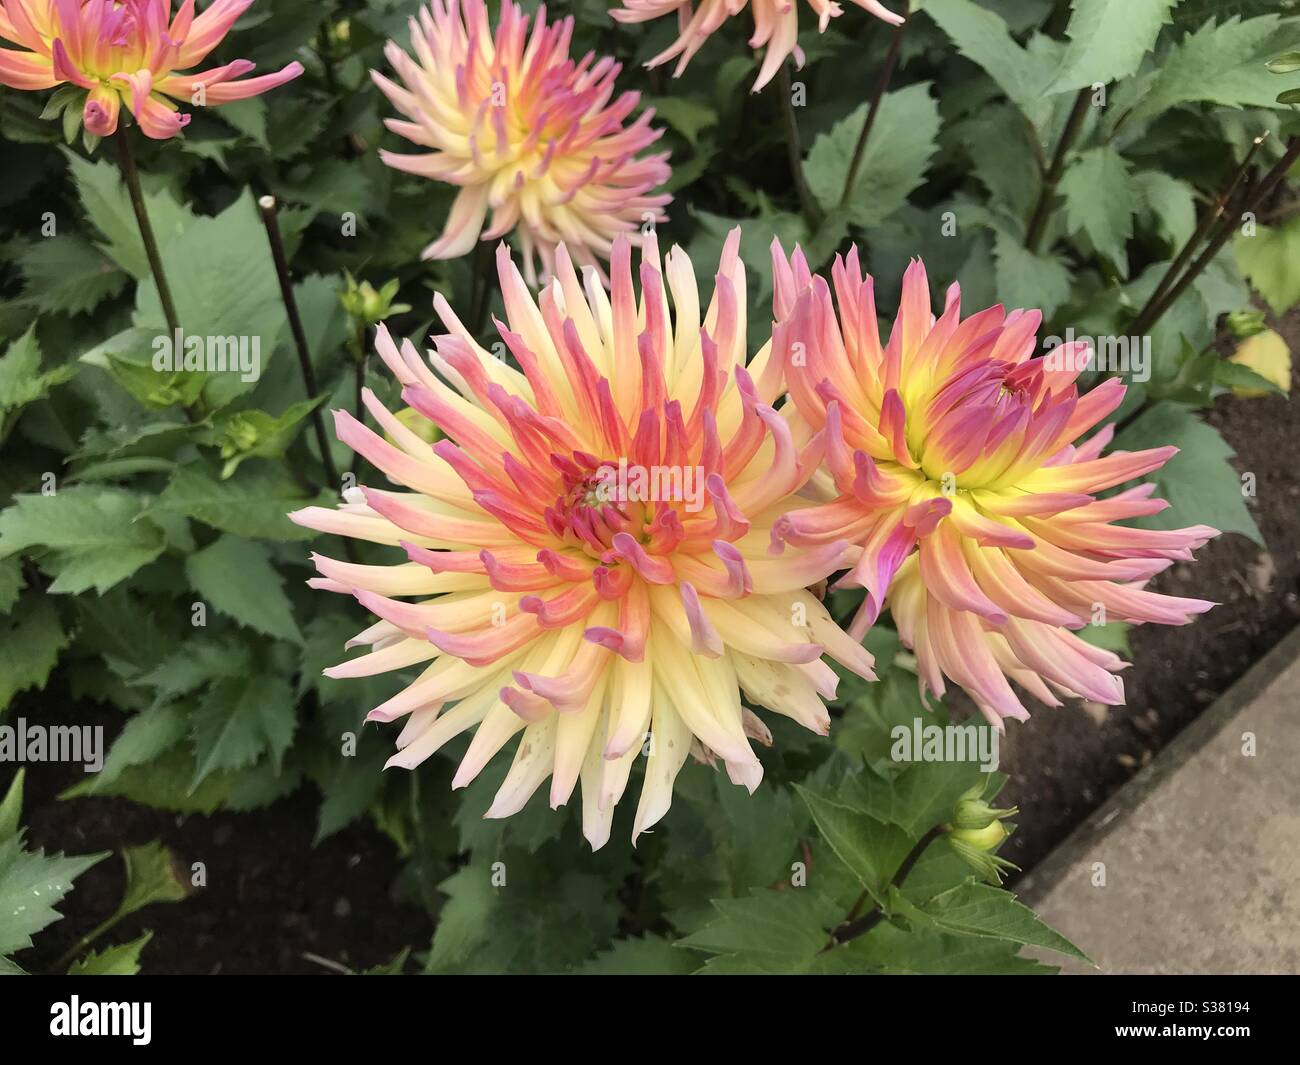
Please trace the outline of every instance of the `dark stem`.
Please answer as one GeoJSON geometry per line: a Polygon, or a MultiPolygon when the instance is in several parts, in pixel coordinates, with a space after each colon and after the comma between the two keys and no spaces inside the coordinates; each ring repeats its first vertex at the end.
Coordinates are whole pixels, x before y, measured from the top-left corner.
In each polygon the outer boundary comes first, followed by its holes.
{"type": "MultiPolygon", "coordinates": [[[[863,892],[841,924],[831,931],[829,940],[819,953],[824,953],[836,947],[866,934],[884,919],[884,911],[878,906],[861,917],[856,916],[868,894],[863,892]]],[[[938,825],[931,828],[917,843],[903,860],[890,881],[895,888],[901,886],[919,859],[932,842],[945,832],[944,826],[938,825]]]]}
{"type": "Polygon", "coordinates": [[[1139,316],[1162,297],[1190,259],[1196,249],[1222,215],[1230,199],[1244,180],[1255,155],[1268,134],[1267,132],[1254,140],[1243,161],[1230,182],[1216,200],[1210,210],[1205,213],[1199,221],[1193,233],[1168,268],[1156,288],[1148,299],[1139,316]]]}
{"type": "Polygon", "coordinates": [[[1066,158],[1084,123],[1092,90],[1088,87],[1079,90],[1048,170],[1044,177],[1040,195],[1027,225],[1025,246],[1032,252],[1037,251],[1050,216],[1057,186],[1064,172],[1066,158]]]}
{"type": "MultiPolygon", "coordinates": [[[[309,400],[316,400],[320,394],[307,340],[289,274],[289,270],[278,219],[278,210],[275,198],[268,195],[260,198],[258,202],[261,215],[267,233],[281,294],[295,345],[306,395],[309,400]]],[[[340,491],[342,483],[332,457],[322,411],[319,405],[311,412],[315,434],[323,466],[334,491],[340,491]]]]}
{"type": "MultiPolygon", "coordinates": [[[[1230,238],[1235,228],[1235,219],[1222,213],[1202,253],[1172,286],[1158,299],[1148,303],[1129,326],[1129,333],[1140,336],[1147,334],[1150,330],[1217,255],[1230,238]]],[[[1294,136],[1289,141],[1285,154],[1250,193],[1242,207],[1242,213],[1253,212],[1272,195],[1300,154],[1300,137],[1294,136]]]]}
{"type": "Polygon", "coordinates": [[[156,239],[148,214],[141,187],[138,170],[130,144],[130,130],[124,127],[117,136],[121,168],[146,254],[149,265],[157,287],[164,316],[173,337],[179,332],[179,319],[164,270],[156,239]]]}
{"type": "Polygon", "coordinates": [[[470,331],[475,340],[479,340],[486,323],[486,316],[489,303],[487,274],[489,249],[487,241],[479,240],[475,246],[471,261],[470,331]]]}
{"type": "MultiPolygon", "coordinates": [[[[896,27],[882,68],[871,98],[867,114],[857,140],[846,177],[840,203],[844,204],[848,202],[857,178],[871,131],[875,123],[886,90],[897,64],[901,50],[901,41],[908,22],[903,22],[896,27]]],[[[905,17],[908,13],[908,4],[904,2],[902,13],[905,17]]]]}
{"type": "Polygon", "coordinates": [[[818,204],[807,182],[803,166],[803,156],[800,137],[792,99],[792,81],[788,63],[783,62],[778,71],[778,90],[781,97],[780,109],[792,180],[805,218],[812,226],[820,215],[818,204]]]}

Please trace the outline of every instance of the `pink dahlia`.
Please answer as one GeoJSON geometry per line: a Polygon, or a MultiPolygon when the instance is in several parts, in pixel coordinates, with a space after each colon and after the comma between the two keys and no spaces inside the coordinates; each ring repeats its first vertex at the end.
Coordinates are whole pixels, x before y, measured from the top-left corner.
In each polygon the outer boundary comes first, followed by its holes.
{"type": "MultiPolygon", "coordinates": [[[[623,0],[624,7],[610,11],[612,18],[624,23],[638,23],[652,20],[668,14],[676,14],[680,32],[673,45],[647,62],[647,66],[654,67],[677,57],[674,76],[679,76],[710,35],[747,6],[752,6],[754,32],[748,43],[753,49],[767,47],[762,65],[752,91],[758,92],[773,78],[786,58],[793,54],[799,67],[803,67],[804,55],[798,45],[797,0],[701,0],[693,11],[691,0],[623,0]]],[[[831,19],[842,14],[842,7],[833,0],[807,0],[817,18],[819,32],[824,32],[831,19]]],[[[905,18],[892,12],[876,0],[850,0],[855,4],[891,25],[900,25],[905,18]]]]}
{"type": "Polygon", "coordinates": [[[625,125],[641,96],[635,92],[614,93],[620,64],[589,53],[576,63],[569,55],[573,16],[548,24],[544,5],[531,20],[513,0],[504,0],[494,35],[484,0],[433,0],[410,24],[413,58],[391,40],[384,51],[401,84],[373,71],[374,81],[406,119],[386,119],[387,128],[429,151],[412,155],[383,151],[380,156],[393,168],[461,187],[441,236],[423,251],[426,259],[450,259],[466,255],[478,240],[496,240],[514,231],[520,236],[527,280],[535,282],[534,253],[540,255],[545,273],[551,273],[556,246],[563,242],[580,265],[593,265],[608,257],[615,238],[662,221],[669,194],[652,192],[671,176],[666,154],[638,155],[663,134],[650,126],[652,109],[625,125]]]}
{"type": "Polygon", "coordinates": [[[82,111],[85,128],[93,135],[108,136],[117,130],[121,106],[125,104],[147,136],[160,140],[177,135],[191,117],[177,111],[174,99],[197,105],[219,104],[258,95],[299,76],[304,68],[294,61],[276,73],[235,81],[255,68],[251,61],[240,60],[196,74],[177,73],[200,63],[219,44],[253,0],[216,0],[196,17],[194,0],[185,0],[169,22],[170,0],[0,0],[0,37],[21,45],[26,51],[0,48],[0,84],[23,90],[40,90],[67,83],[88,90],[82,111]]]}
{"type": "Polygon", "coordinates": [[[772,358],[784,366],[797,440],[822,435],[827,456],[820,486],[828,502],[793,512],[776,525],[777,538],[804,548],[849,540],[863,548],[858,562],[839,583],[867,590],[850,632],[859,639],[887,605],[903,641],[916,655],[922,689],[942,696],[947,677],[965,688],[991,723],[1029,716],[1010,681],[1048,705],[1059,705],[1057,694],[1122,704],[1121,658],[1087,643],[1073,631],[1100,620],[1181,624],[1214,605],[1206,601],[1158,594],[1143,587],[1150,578],[1218,534],[1206,525],[1162,532],[1113,524],[1166,509],[1147,483],[1101,499],[1099,494],[1158,469],[1178,450],[1173,447],[1103,454],[1114,433],[1110,424],[1079,441],[1119,406],[1126,387],[1113,378],[1081,396],[1075,382],[1083,362],[1078,344],[1035,357],[1039,312],[989,308],[962,319],[959,286],[950,287],[942,314],[934,317],[924,265],[915,260],[904,275],[900,307],[885,345],[880,345],[872,279],[860,272],[856,247],[833,265],[834,299],[824,279],[811,276],[799,250],[789,262],[774,244],[777,316],[772,358]]]}
{"type": "Polygon", "coordinates": [[[678,247],[661,263],[653,235],[643,243],[638,303],[627,239],[613,243],[610,296],[590,267],[580,279],[563,244],[555,252],[555,275],[536,302],[503,246],[497,257],[508,322],[496,324],[519,370],[481,350],[440,296],[434,306],[449,332],[435,338],[434,373],[408,342],[399,349],[381,327],[376,345],[411,407],[446,435],[433,446],[366,392],[365,403],[392,445],[342,410],[335,415],[340,436],[400,488],[359,487],[339,509],[311,508],[292,515],[304,527],[401,548],[407,559],[395,565],[357,565],[315,555],[317,588],[350,594],[380,619],[352,641],[372,650],[325,672],[355,678],[419,665],[420,678],[369,713],[370,721],[407,720],[390,764],[412,769],[460,733],[474,731],[452,786],[465,787],[508,742],[515,741],[512,765],[486,816],[515,814],[549,776],[551,806],[565,804],[581,780],[584,834],[595,848],[607,841],[613,812],[639,754],[647,754],[633,837],[663,817],[687,754],[722,762],[733,781],[754,790],[763,773],[750,741],[771,742],[770,731],[740,697],[825,734],[837,678],[822,652],[869,678],[872,657],[838,628],[808,587],[851,561],[853,549],[836,540],[770,557],[772,530],[819,461],[820,439],[797,450],[787,423],[771,406],[781,383],[763,353],[746,369],[745,282],[737,229],[725,243],[711,304],[701,317],[693,264],[678,247]]]}

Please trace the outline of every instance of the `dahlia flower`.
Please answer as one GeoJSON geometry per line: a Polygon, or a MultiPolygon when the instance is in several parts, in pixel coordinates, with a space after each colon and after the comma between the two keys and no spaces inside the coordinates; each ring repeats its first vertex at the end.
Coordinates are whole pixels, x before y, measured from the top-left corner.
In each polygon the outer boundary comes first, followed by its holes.
{"type": "Polygon", "coordinates": [[[185,0],[169,24],[170,0],[0,0],[0,37],[23,46],[27,51],[0,48],[0,84],[23,90],[40,90],[66,83],[88,90],[81,115],[87,132],[104,137],[117,131],[121,106],[125,104],[147,136],[160,140],[177,135],[192,117],[177,111],[173,98],[199,105],[224,103],[261,94],[300,75],[304,67],[294,61],[275,73],[235,82],[255,66],[243,59],[196,74],[176,73],[199,63],[216,47],[253,0],[216,0],[196,17],[194,0],[185,0]]]}
{"type": "Polygon", "coordinates": [[[651,192],[670,177],[667,153],[637,157],[663,133],[649,126],[654,112],[648,109],[629,125],[623,124],[641,98],[636,91],[613,96],[620,64],[589,53],[576,63],[569,55],[573,16],[548,24],[544,5],[531,21],[512,0],[504,0],[494,37],[484,0],[434,0],[409,23],[415,59],[390,40],[384,52],[402,84],[372,71],[375,82],[406,119],[386,119],[387,128],[431,152],[412,155],[381,151],[384,161],[394,168],[461,187],[441,236],[423,250],[425,259],[450,259],[466,255],[478,240],[495,240],[517,230],[521,242],[527,280],[535,284],[534,252],[550,275],[557,245],[564,241],[571,256],[584,266],[608,258],[614,238],[666,217],[661,209],[672,197],[651,192]]]}
{"type": "Polygon", "coordinates": [[[1214,605],[1202,600],[1162,595],[1142,588],[1150,578],[1218,534],[1206,525],[1164,532],[1112,524],[1166,509],[1144,483],[1100,499],[1098,494],[1158,469],[1178,450],[1173,447],[1103,454],[1113,435],[1113,424],[1076,443],[1120,405],[1126,387],[1112,378],[1081,396],[1075,382],[1087,356],[1087,344],[1070,344],[1035,358],[1039,312],[989,308],[962,319],[959,286],[950,287],[942,315],[934,317],[924,265],[914,260],[904,275],[899,311],[886,344],[880,345],[872,279],[860,272],[856,248],[833,266],[835,301],[825,280],[811,277],[799,250],[789,262],[774,243],[776,309],[772,360],[784,366],[797,441],[821,433],[827,454],[818,487],[826,502],[794,511],[776,524],[776,538],[806,548],[850,539],[863,551],[840,585],[865,589],[865,599],[848,632],[860,639],[887,604],[903,642],[915,653],[922,692],[945,693],[945,677],[964,687],[992,724],[1029,715],[1009,681],[1048,705],[1059,705],[1058,693],[1112,705],[1122,703],[1121,658],[1084,641],[1072,631],[1101,620],[1182,624],[1214,605]]]}
{"type": "Polygon", "coordinates": [[[808,587],[851,562],[853,549],[836,541],[770,558],[772,529],[821,457],[819,438],[797,451],[785,420],[770,405],[782,385],[763,352],[745,367],[745,276],[736,229],[725,243],[711,304],[701,320],[694,269],[678,247],[661,262],[653,234],[643,244],[638,305],[627,239],[613,243],[610,297],[590,267],[581,281],[563,244],[555,252],[555,275],[536,303],[503,245],[496,255],[508,324],[496,324],[520,371],[482,350],[440,296],[434,305],[449,333],[434,338],[433,373],[408,342],[398,348],[381,325],[376,350],[402,386],[402,401],[440,428],[446,438],[431,445],[366,392],[365,405],[396,447],[343,411],[335,413],[339,436],[405,490],[354,488],[338,510],[312,507],[291,516],[308,528],[402,548],[407,558],[397,565],[358,565],[316,555],[316,588],[351,594],[380,620],[353,640],[372,651],[326,671],[331,677],[357,677],[421,665],[420,679],[368,713],[368,721],[407,720],[390,764],[412,769],[461,732],[475,731],[452,783],[463,788],[516,735],[513,764],[485,816],[513,815],[549,776],[551,806],[563,805],[581,780],[584,833],[594,848],[607,840],[613,811],[644,743],[647,756],[633,839],[669,808],[674,779],[688,754],[723,762],[731,780],[754,790],[763,773],[749,740],[770,743],[771,733],[740,696],[825,735],[837,679],[822,652],[870,678],[872,657],[840,630],[808,587]]]}
{"type": "MultiPolygon", "coordinates": [[[[738,14],[750,3],[753,9],[754,32],[748,43],[754,49],[767,46],[763,61],[752,91],[757,92],[770,82],[787,56],[794,54],[798,67],[802,68],[805,56],[797,43],[797,0],[700,0],[694,12],[690,0],[623,0],[625,7],[609,12],[613,18],[623,23],[646,22],[671,13],[677,14],[680,34],[669,48],[652,58],[646,65],[653,68],[676,57],[674,76],[679,76],[710,35],[719,29],[728,18],[738,14]]],[[[842,14],[842,7],[833,0],[807,0],[817,17],[819,32],[824,32],[831,19],[842,14]]],[[[855,4],[891,25],[900,25],[906,20],[875,0],[850,0],[855,4]]]]}

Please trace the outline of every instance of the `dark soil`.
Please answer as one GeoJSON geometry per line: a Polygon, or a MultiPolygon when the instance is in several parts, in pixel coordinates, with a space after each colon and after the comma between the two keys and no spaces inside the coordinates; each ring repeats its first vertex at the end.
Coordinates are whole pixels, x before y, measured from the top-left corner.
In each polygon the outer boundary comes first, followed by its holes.
{"type": "MultiPolygon", "coordinates": [[[[112,850],[161,839],[186,867],[199,860],[207,866],[208,886],[179,906],[151,906],[120,925],[109,938],[119,944],[149,928],[157,932],[144,956],[146,972],[173,974],[224,973],[320,973],[385,964],[404,947],[428,944],[432,926],[424,909],[397,898],[393,890],[401,864],[391,840],[361,821],[313,847],[318,795],[312,786],[257,812],[181,816],[114,799],[54,800],[81,775],[75,766],[44,766],[27,776],[26,819],[32,844],[73,853],[112,850]]],[[[1273,396],[1247,400],[1223,398],[1209,416],[1237,453],[1236,466],[1258,477],[1253,512],[1268,546],[1264,551],[1237,534],[1218,538],[1200,552],[1196,564],[1176,566],[1156,580],[1160,590],[1217,600],[1221,605],[1186,628],[1143,626],[1130,631],[1134,666],[1126,672],[1127,706],[1107,709],[1074,703],[1053,711],[1039,710],[1028,725],[1011,725],[1003,749],[1003,767],[1012,777],[1004,796],[1022,807],[1018,831],[1002,852],[1025,869],[1030,868],[1300,621],[1300,403],[1273,396]]],[[[46,930],[20,959],[30,971],[45,972],[62,953],[115,908],[124,886],[120,858],[110,857],[78,879],[75,892],[61,909],[67,916],[46,930]]],[[[116,712],[83,703],[68,715],[69,723],[104,724],[110,738],[121,720],[116,712]]],[[[1300,314],[1274,326],[1300,351],[1300,314]]],[[[40,700],[61,699],[57,676],[40,700]]],[[[0,789],[13,776],[9,766],[0,771],[0,789]]]]}

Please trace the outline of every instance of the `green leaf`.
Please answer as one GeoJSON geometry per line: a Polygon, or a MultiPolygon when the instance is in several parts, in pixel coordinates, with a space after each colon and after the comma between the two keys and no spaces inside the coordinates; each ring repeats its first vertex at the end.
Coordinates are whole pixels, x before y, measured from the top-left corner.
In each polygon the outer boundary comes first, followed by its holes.
{"type": "Polygon", "coordinates": [[[17,601],[25,583],[21,557],[16,555],[0,560],[0,614],[8,613],[17,601]]]}
{"type": "Polygon", "coordinates": [[[289,747],[296,724],[295,702],[288,682],[282,678],[265,675],[254,675],[246,678],[223,680],[213,685],[192,716],[192,723],[197,765],[191,787],[193,791],[214,771],[247,768],[267,750],[278,768],[284,753],[289,747]]]}
{"type": "Polygon", "coordinates": [[[1194,524],[1206,524],[1225,532],[1240,532],[1263,547],[1263,540],[1254,519],[1246,507],[1242,480],[1228,461],[1233,452],[1217,430],[1200,419],[1187,407],[1170,402],[1162,402],[1149,409],[1117,437],[1114,450],[1136,450],[1167,445],[1176,445],[1180,450],[1164,467],[1148,476],[1157,486],[1157,494],[1171,502],[1170,508],[1159,514],[1136,520],[1133,524],[1149,528],[1172,529],[1194,524]]]}
{"type": "Polygon", "coordinates": [[[1162,28],[1169,20],[1169,12],[1180,0],[1072,0],[1070,20],[1066,32],[1070,42],[1060,71],[1048,91],[1057,92],[1080,89],[1094,84],[1122,80],[1137,72],[1144,55],[1153,48],[1162,28]]]}
{"type": "Polygon", "coordinates": [[[1022,241],[1007,232],[999,230],[995,234],[994,247],[995,272],[999,297],[1007,306],[1041,310],[1046,318],[1071,295],[1072,279],[1069,267],[1061,258],[1033,253],[1024,247],[1022,241]]]}
{"type": "Polygon", "coordinates": [[[220,421],[215,428],[213,442],[220,445],[222,457],[226,460],[222,473],[223,479],[232,476],[244,460],[255,457],[277,459],[282,457],[303,426],[304,421],[314,409],[326,401],[328,397],[324,393],[313,400],[306,400],[293,404],[277,417],[260,410],[240,411],[220,421]]]}
{"type": "Polygon", "coordinates": [[[226,534],[189,558],[185,563],[186,574],[194,590],[216,609],[242,625],[275,638],[301,642],[302,636],[293,617],[292,609],[279,574],[272,565],[268,549],[259,543],[226,534]]]}
{"type": "Polygon", "coordinates": [[[1142,94],[1129,116],[1130,122],[1150,118],[1180,104],[1191,102],[1206,102],[1231,107],[1272,107],[1280,86],[1276,75],[1269,72],[1265,64],[1280,49],[1283,39],[1291,34],[1275,14],[1247,20],[1231,17],[1218,24],[1213,18],[1175,45],[1161,63],[1153,79],[1139,88],[1142,94]]]}
{"type": "Polygon", "coordinates": [[[20,338],[8,346],[4,357],[0,361],[0,415],[22,407],[44,397],[51,388],[68,380],[76,373],[76,365],[64,365],[45,372],[40,371],[41,354],[35,335],[34,323],[20,338]]]}
{"type": "Polygon", "coordinates": [[[0,842],[0,956],[8,956],[32,946],[31,937],[61,917],[53,908],[72,887],[73,880],[105,857],[107,853],[71,857],[55,854],[47,857],[42,848],[30,852],[21,848],[21,835],[14,835],[0,842]]]}
{"type": "Polygon", "coordinates": [[[20,767],[12,780],[3,800],[0,804],[0,843],[18,835],[22,804],[25,767],[20,767]]]}
{"type": "Polygon", "coordinates": [[[1106,146],[1084,151],[1065,172],[1060,188],[1065,200],[1067,224],[1072,231],[1083,231],[1097,250],[1119,269],[1122,275],[1127,275],[1126,241],[1132,236],[1132,218],[1138,203],[1137,190],[1126,163],[1114,148],[1106,146]]]}
{"type": "Polygon", "coordinates": [[[808,887],[782,891],[757,891],[747,898],[714,900],[712,905],[718,914],[709,924],[679,941],[680,946],[722,956],[704,967],[706,972],[728,971],[790,975],[811,970],[828,941],[828,929],[841,921],[845,911],[833,900],[808,887]]]}
{"type": "Polygon", "coordinates": [[[16,495],[14,505],[0,513],[0,557],[35,546],[49,547],[53,554],[41,559],[42,568],[58,574],[49,591],[56,593],[80,593],[94,587],[101,594],[159,556],[165,547],[161,529],[141,517],[144,498],[123,490],[100,486],[72,486],[48,495],[16,495]]]}
{"type": "Polygon", "coordinates": [[[1234,241],[1232,247],[1237,264],[1253,286],[1267,301],[1276,314],[1281,315],[1300,302],[1300,215],[1277,227],[1258,226],[1253,236],[1240,235],[1234,241]]]}
{"type": "Polygon", "coordinates": [[[920,906],[914,905],[895,889],[891,893],[890,904],[892,912],[912,922],[949,934],[1007,940],[1019,945],[1045,948],[1085,962],[1091,962],[1074,944],[1042,922],[1032,910],[1022,904],[1008,891],[981,883],[969,883],[956,886],[935,896],[920,906]]]}
{"type": "Polygon", "coordinates": [[[831,800],[800,784],[795,784],[794,788],[807,805],[822,836],[838,857],[854,874],[876,902],[881,905],[886,897],[890,881],[913,845],[913,839],[899,827],[880,821],[864,812],[831,800]]]}
{"type": "Polygon", "coordinates": [[[43,689],[61,651],[69,645],[71,637],[65,633],[53,604],[37,593],[29,593],[15,612],[0,619],[0,712],[7,707],[17,693],[30,689],[43,689]]]}
{"type": "Polygon", "coordinates": [[[1041,127],[1050,115],[1052,105],[1048,95],[1048,87],[1060,70],[1058,57],[1044,50],[1033,50],[1022,47],[1012,37],[1005,21],[997,14],[968,0],[926,0],[923,9],[953,41],[960,53],[981,67],[1035,125],[1041,127]]]}
{"type": "Polygon", "coordinates": [[[144,710],[130,718],[113,744],[100,772],[91,776],[83,784],[77,785],[78,794],[97,794],[103,792],[131,767],[146,765],[174,747],[186,736],[189,728],[188,717],[180,705],[169,704],[144,710]]]}
{"type": "MultiPolygon", "coordinates": [[[[84,209],[90,221],[106,240],[103,250],[115,262],[134,277],[141,280],[150,277],[150,269],[128,194],[117,167],[108,161],[90,162],[69,151],[64,152],[84,209]]],[[[194,215],[166,192],[151,193],[146,189],[145,200],[152,227],[159,244],[164,246],[194,222],[194,215]]]]}
{"type": "Polygon", "coordinates": [[[146,932],[135,940],[99,951],[94,951],[72,964],[67,973],[71,976],[108,975],[112,976],[127,975],[137,975],[140,970],[140,956],[142,951],[152,938],[153,932],[146,932]]]}
{"type": "Polygon", "coordinates": [[[631,937],[615,941],[611,948],[582,965],[575,971],[581,975],[597,976],[634,975],[686,975],[699,968],[704,959],[700,954],[687,949],[682,949],[666,938],[652,934],[641,937],[631,937]]]}
{"type": "Polygon", "coordinates": [[[869,934],[833,951],[828,957],[843,957],[845,966],[852,963],[857,971],[888,975],[1045,975],[1058,971],[1032,959],[1019,957],[1019,946],[1011,941],[981,937],[948,935],[929,930],[906,931],[888,923],[882,923],[869,934]]]}
{"type": "MultiPolygon", "coordinates": [[[[922,183],[929,162],[935,151],[939,124],[938,103],[929,93],[929,83],[918,83],[884,96],[853,187],[845,205],[852,222],[868,228],[882,222],[904,204],[908,195],[922,183]]],[[[854,149],[869,107],[864,103],[828,132],[817,137],[806,159],[805,170],[810,189],[823,209],[830,212],[839,205],[854,149]]]]}
{"type": "Polygon", "coordinates": [[[1152,170],[1134,174],[1133,180],[1140,207],[1154,216],[1160,234],[1169,250],[1180,249],[1194,232],[1196,224],[1195,195],[1193,187],[1161,171],[1152,170]]]}
{"type": "Polygon", "coordinates": [[[88,313],[103,300],[119,293],[129,278],[119,267],[86,239],[76,234],[63,234],[35,242],[18,258],[18,265],[25,282],[24,297],[41,313],[88,313]]]}
{"type": "Polygon", "coordinates": [[[130,764],[112,780],[104,781],[96,774],[62,793],[59,798],[72,798],[90,795],[116,796],[149,806],[184,813],[210,814],[229,800],[239,775],[227,772],[213,772],[196,788],[190,788],[196,771],[194,756],[185,745],[175,745],[146,764],[130,764]]]}
{"type": "Polygon", "coordinates": [[[164,492],[146,512],[165,511],[181,514],[240,537],[285,541],[310,539],[315,534],[294,524],[285,516],[288,512],[315,503],[328,506],[332,496],[311,497],[290,475],[283,466],[263,464],[242,468],[226,480],[215,479],[200,462],[177,467],[164,492]]]}
{"type": "Polygon", "coordinates": [[[176,902],[185,899],[189,893],[187,885],[179,874],[174,856],[160,841],[156,840],[138,847],[128,848],[122,851],[126,875],[126,887],[124,896],[114,915],[114,919],[121,919],[155,902],[176,902]]]}
{"type": "Polygon", "coordinates": [[[1132,654],[1129,644],[1128,633],[1132,626],[1123,622],[1109,622],[1102,625],[1089,624],[1076,632],[1077,636],[1094,646],[1131,658],[1132,654]]]}

